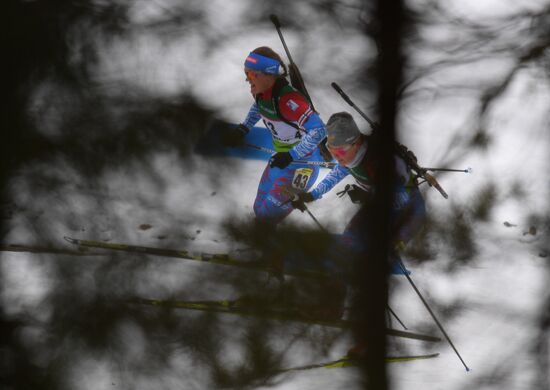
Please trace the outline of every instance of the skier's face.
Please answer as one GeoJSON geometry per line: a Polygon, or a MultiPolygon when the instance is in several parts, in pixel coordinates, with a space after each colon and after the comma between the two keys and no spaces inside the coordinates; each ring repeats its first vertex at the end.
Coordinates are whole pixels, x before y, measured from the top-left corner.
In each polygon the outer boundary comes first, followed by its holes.
{"type": "Polygon", "coordinates": [[[362,137],[360,137],[351,144],[339,146],[332,146],[329,144],[326,145],[331,154],[337,161],[340,165],[347,166],[353,161],[362,143],[362,137]]]}
{"type": "Polygon", "coordinates": [[[254,71],[249,69],[245,69],[246,80],[250,85],[250,91],[253,96],[263,93],[272,87],[275,81],[275,76],[266,74],[261,72],[254,71]]]}

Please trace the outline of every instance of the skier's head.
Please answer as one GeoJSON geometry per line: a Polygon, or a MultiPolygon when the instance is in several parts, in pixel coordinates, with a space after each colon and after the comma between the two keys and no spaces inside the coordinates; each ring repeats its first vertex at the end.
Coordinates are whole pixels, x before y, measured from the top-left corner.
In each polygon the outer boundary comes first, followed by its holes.
{"type": "Polygon", "coordinates": [[[247,57],[244,64],[246,79],[250,84],[252,94],[255,95],[266,91],[273,86],[277,78],[286,76],[287,72],[286,68],[280,56],[269,47],[264,46],[254,49],[247,57]]]}
{"type": "Polygon", "coordinates": [[[333,157],[337,160],[339,164],[346,166],[350,164],[355,158],[360,147],[364,143],[364,138],[358,128],[351,114],[344,112],[340,112],[332,115],[329,119],[326,126],[327,132],[327,147],[333,157]]]}

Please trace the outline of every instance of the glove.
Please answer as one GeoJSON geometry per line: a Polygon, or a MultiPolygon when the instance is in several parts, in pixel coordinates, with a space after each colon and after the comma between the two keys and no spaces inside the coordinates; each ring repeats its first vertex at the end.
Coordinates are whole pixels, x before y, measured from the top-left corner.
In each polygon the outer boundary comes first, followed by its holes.
{"type": "Polygon", "coordinates": [[[237,125],[239,126],[232,127],[228,127],[222,136],[222,141],[223,145],[231,147],[235,147],[242,143],[245,136],[249,131],[247,127],[242,124],[237,125]]]}
{"type": "Polygon", "coordinates": [[[367,191],[354,184],[347,184],[344,190],[337,193],[338,197],[342,197],[347,193],[352,203],[357,204],[365,204],[369,203],[372,199],[373,195],[372,191],[367,191]]]}
{"type": "Polygon", "coordinates": [[[276,152],[271,158],[269,162],[269,164],[271,168],[276,167],[282,169],[286,168],[293,160],[293,159],[289,152],[276,152]]]}
{"type": "Polygon", "coordinates": [[[348,194],[352,203],[357,204],[367,204],[368,202],[372,200],[373,196],[372,192],[368,192],[365,190],[355,185],[352,185],[353,188],[348,191],[348,194]]]}
{"type": "Polygon", "coordinates": [[[306,209],[305,203],[307,203],[311,202],[315,200],[312,194],[308,192],[302,192],[304,193],[294,194],[294,195],[291,201],[291,205],[295,208],[300,210],[300,211],[304,212],[306,209]]]}

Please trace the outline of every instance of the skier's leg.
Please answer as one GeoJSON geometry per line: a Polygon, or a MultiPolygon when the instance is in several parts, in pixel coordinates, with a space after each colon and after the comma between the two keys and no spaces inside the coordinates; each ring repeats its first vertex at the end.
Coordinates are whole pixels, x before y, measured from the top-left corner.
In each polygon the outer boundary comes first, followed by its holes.
{"type": "Polygon", "coordinates": [[[292,212],[293,208],[288,201],[290,197],[289,192],[300,192],[307,191],[315,181],[319,172],[319,167],[302,164],[291,164],[286,169],[272,168],[267,165],[262,176],[254,204],[254,210],[256,218],[276,225],[292,212]]]}
{"type": "Polygon", "coordinates": [[[415,188],[410,191],[408,203],[399,210],[392,210],[391,222],[392,226],[392,242],[390,256],[390,267],[393,274],[401,275],[405,272],[410,273],[408,270],[404,270],[400,255],[408,243],[421,229],[425,221],[426,213],[425,202],[419,190],[415,188]]]}
{"type": "Polygon", "coordinates": [[[401,210],[395,211],[392,216],[392,226],[393,235],[392,239],[395,245],[395,246],[403,248],[421,229],[425,221],[426,213],[425,202],[420,192],[416,187],[410,191],[408,204],[401,210]]]}

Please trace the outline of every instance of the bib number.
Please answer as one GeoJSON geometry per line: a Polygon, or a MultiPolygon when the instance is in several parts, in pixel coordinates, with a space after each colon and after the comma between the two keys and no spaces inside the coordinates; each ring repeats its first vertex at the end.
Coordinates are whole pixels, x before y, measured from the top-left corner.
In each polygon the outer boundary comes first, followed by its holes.
{"type": "Polygon", "coordinates": [[[313,168],[300,168],[295,171],[293,180],[292,181],[292,187],[299,190],[305,190],[307,187],[309,181],[313,172],[313,168]]]}
{"type": "Polygon", "coordinates": [[[269,129],[273,136],[277,137],[278,135],[277,131],[276,131],[275,127],[272,122],[270,122],[264,119],[263,121],[266,127],[267,128],[269,129]]]}
{"type": "Polygon", "coordinates": [[[262,118],[266,128],[269,130],[274,140],[286,144],[291,145],[299,142],[302,137],[302,135],[300,131],[286,123],[281,121],[273,122],[265,118],[262,118]]]}

